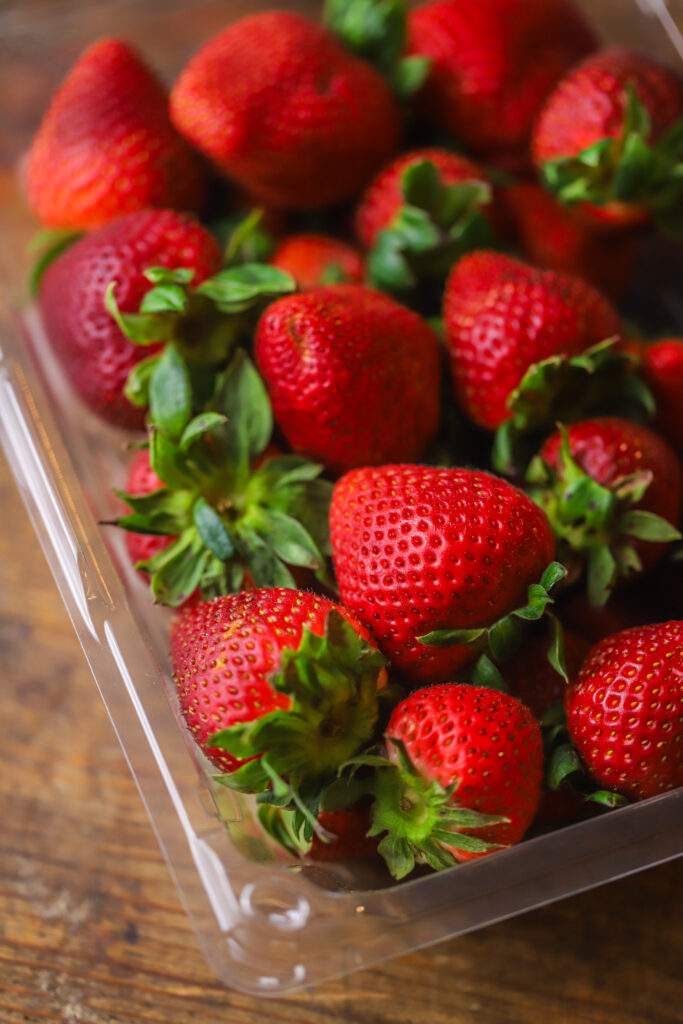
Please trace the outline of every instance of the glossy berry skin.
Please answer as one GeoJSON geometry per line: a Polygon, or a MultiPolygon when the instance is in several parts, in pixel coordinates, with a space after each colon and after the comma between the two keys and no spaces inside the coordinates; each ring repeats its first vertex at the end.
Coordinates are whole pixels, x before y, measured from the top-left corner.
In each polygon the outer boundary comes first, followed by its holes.
{"type": "Polygon", "coordinates": [[[490,251],[480,250],[461,259],[453,270],[447,283],[443,303],[444,322],[456,395],[464,411],[476,424],[494,431],[511,415],[505,402],[532,364],[556,355],[574,356],[606,339],[620,334],[619,316],[604,296],[577,277],[538,269],[510,257],[490,251]]]}
{"type": "Polygon", "coordinates": [[[55,95],[32,143],[26,171],[26,189],[29,203],[39,220],[50,227],[93,229],[120,215],[150,207],[163,207],[192,210],[200,207],[203,197],[203,172],[197,157],[172,126],[168,114],[168,96],[154,74],[131,48],[118,39],[103,39],[91,46],[80,58],[55,95]]]}
{"type": "Polygon", "coordinates": [[[360,285],[332,285],[278,300],[267,308],[258,325],[254,350],[258,367],[268,388],[276,420],[292,448],[324,464],[336,474],[357,466],[418,458],[436,432],[439,414],[440,352],[436,334],[422,318],[382,293],[360,285]]]}
{"type": "Polygon", "coordinates": [[[642,360],[641,372],[654,394],[657,409],[655,423],[658,430],[664,435],[682,456],[683,454],[683,338],[666,338],[644,347],[641,352],[642,360]]]}
{"type": "MultiPolygon", "coordinates": [[[[539,725],[526,707],[513,697],[490,689],[466,685],[446,684],[419,690],[400,703],[393,712],[385,733],[389,752],[392,757],[392,739],[400,741],[415,770],[425,781],[435,780],[444,788],[457,784],[451,803],[486,814],[506,816],[510,821],[472,830],[472,834],[491,843],[511,845],[522,838],[535,814],[540,798],[543,764],[543,749],[539,725]]],[[[471,854],[452,848],[451,852],[457,860],[468,860],[483,854],[471,854]]]]}
{"type": "Polygon", "coordinates": [[[171,116],[179,131],[205,153],[221,171],[270,205],[293,209],[316,209],[352,196],[396,149],[399,133],[398,109],[384,80],[372,67],[350,55],[327,29],[294,13],[273,10],[241,19],[210,40],[187,65],[171,93],[171,116]]]}
{"type": "MultiPolygon", "coordinates": [[[[638,472],[648,471],[652,473],[652,480],[639,503],[633,507],[653,513],[677,527],[680,520],[683,494],[683,475],[680,462],[676,454],[663,438],[644,426],[614,417],[601,417],[572,424],[567,429],[570,453],[580,468],[599,483],[608,487],[620,478],[638,472]]],[[[634,544],[642,563],[648,567],[659,560],[667,550],[667,545],[641,541],[634,544]]],[[[545,443],[541,450],[541,458],[555,470],[558,465],[561,436],[557,431],[545,443]]]]}
{"type": "Polygon", "coordinates": [[[409,15],[409,50],[430,57],[434,64],[422,93],[422,112],[440,128],[454,135],[477,154],[488,155],[523,149],[530,135],[534,119],[548,95],[563,75],[596,45],[593,34],[576,9],[566,0],[434,0],[419,6],[409,15]]]}
{"type": "MultiPolygon", "coordinates": [[[[322,597],[308,592],[279,588],[248,591],[204,602],[178,615],[171,624],[171,652],[174,674],[181,711],[196,742],[209,759],[222,771],[233,772],[243,763],[225,751],[208,745],[208,738],[217,732],[237,723],[252,721],[278,709],[287,709],[290,705],[289,695],[274,691],[267,677],[280,668],[282,650],[299,646],[304,628],[323,636],[328,613],[335,608],[354,626],[358,624],[350,613],[322,597]]],[[[359,632],[366,638],[366,632],[358,626],[359,632]]]]}
{"type": "Polygon", "coordinates": [[[578,678],[567,690],[565,704],[568,725],[572,739],[587,769],[599,783],[637,801],[683,785],[683,621],[672,621],[629,629],[606,638],[593,648],[584,662],[578,678]]]}
{"type": "Polygon", "coordinates": [[[476,471],[401,465],[359,469],[348,473],[335,485],[330,514],[331,541],[337,579],[342,601],[372,633],[383,653],[392,661],[394,669],[412,682],[438,682],[446,680],[473,657],[471,649],[460,644],[441,648],[423,645],[417,638],[440,628],[476,628],[490,624],[526,601],[528,584],[538,581],[554,555],[554,538],[545,514],[519,490],[492,475],[476,471]]]}
{"type": "Polygon", "coordinates": [[[639,233],[616,233],[599,231],[583,222],[573,209],[565,206],[541,186],[531,183],[521,183],[504,188],[503,203],[511,223],[513,236],[526,260],[541,268],[578,276],[610,297],[618,297],[624,293],[632,273],[637,251],[639,233]]]}
{"type": "Polygon", "coordinates": [[[430,147],[403,153],[379,172],[363,194],[355,213],[355,234],[365,248],[371,248],[381,231],[389,227],[405,202],[401,188],[401,177],[407,168],[423,160],[429,160],[437,169],[444,184],[450,185],[472,181],[486,181],[485,171],[470,159],[442,148],[430,147]]]}
{"type": "Polygon", "coordinates": [[[612,47],[596,52],[568,74],[559,84],[548,100],[540,115],[534,131],[533,148],[535,162],[539,166],[550,160],[575,155],[605,138],[619,138],[623,131],[628,85],[632,86],[651,119],[652,125],[649,141],[657,141],[668,127],[683,115],[683,89],[680,77],[648,57],[622,48],[612,47]]]}
{"type": "Polygon", "coordinates": [[[331,236],[316,234],[299,234],[286,237],[273,254],[270,261],[275,266],[291,274],[296,280],[300,290],[309,290],[325,284],[343,282],[362,283],[364,275],[363,261],[360,254],[354,246],[331,236]]]}
{"type": "Polygon", "coordinates": [[[132,366],[155,351],[154,347],[135,345],[124,336],[104,306],[106,288],[111,281],[117,281],[115,297],[122,312],[137,312],[143,296],[152,286],[143,275],[145,269],[156,266],[194,268],[193,283],[198,284],[219,270],[221,257],[217,244],[209,233],[190,217],[171,211],[145,210],[120,217],[75,243],[48,268],[43,279],[39,299],[40,309],[50,341],[73,387],[84,402],[106,420],[126,429],[141,429],[146,411],[132,405],[122,392],[132,366]]]}

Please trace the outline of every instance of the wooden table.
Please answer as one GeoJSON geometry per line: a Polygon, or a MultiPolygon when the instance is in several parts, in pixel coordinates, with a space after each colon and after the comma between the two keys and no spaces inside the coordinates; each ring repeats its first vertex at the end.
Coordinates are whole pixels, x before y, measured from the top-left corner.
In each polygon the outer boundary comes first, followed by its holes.
{"type": "Polygon", "coordinates": [[[4,461],[0,456],[0,805],[0,1024],[53,1021],[75,1024],[266,1024],[577,1024],[672,1024],[683,1019],[681,862],[673,863],[305,994],[266,1003],[226,990],[213,979],[198,950],[132,780],[4,461]]]}

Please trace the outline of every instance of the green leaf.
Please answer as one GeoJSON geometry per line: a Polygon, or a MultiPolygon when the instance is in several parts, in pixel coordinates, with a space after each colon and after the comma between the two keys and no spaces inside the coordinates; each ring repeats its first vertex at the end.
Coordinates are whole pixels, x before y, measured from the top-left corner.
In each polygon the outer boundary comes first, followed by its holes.
{"type": "Polygon", "coordinates": [[[403,205],[392,226],[392,230],[402,238],[403,248],[419,253],[428,251],[436,247],[440,241],[440,233],[431,220],[428,212],[415,206],[403,205]]]}
{"type": "Polygon", "coordinates": [[[240,440],[237,449],[243,449],[245,461],[250,462],[264,450],[270,440],[273,429],[273,416],[269,398],[263,382],[254,365],[242,349],[236,351],[230,364],[220,378],[214,405],[218,411],[224,413],[232,424],[232,428],[240,440]]]}
{"type": "Polygon", "coordinates": [[[640,540],[656,542],[669,542],[680,540],[682,536],[679,530],[664,518],[647,511],[638,509],[634,509],[623,513],[618,522],[619,531],[623,534],[640,540]]]}
{"type": "Polygon", "coordinates": [[[83,237],[83,233],[66,229],[49,229],[40,232],[34,237],[27,248],[29,253],[39,253],[33,265],[29,277],[29,292],[32,297],[37,296],[45,273],[51,264],[78,240],[83,237]]]}
{"type": "Polygon", "coordinates": [[[153,593],[157,602],[174,607],[180,605],[192,594],[199,584],[207,557],[207,551],[202,547],[202,543],[195,530],[185,531],[185,536],[189,538],[189,543],[185,543],[185,537],[181,536],[176,556],[152,573],[150,582],[153,593]]]}
{"type": "Polygon", "coordinates": [[[214,301],[218,307],[229,313],[234,309],[240,310],[259,299],[276,297],[294,292],[297,287],[294,278],[289,274],[271,265],[255,263],[246,263],[241,265],[223,270],[197,287],[196,292],[214,301]]]}
{"type": "Polygon", "coordinates": [[[487,688],[502,692],[509,693],[509,689],[497,667],[486,654],[482,654],[477,660],[474,667],[471,680],[473,685],[487,688]]]}
{"type": "Polygon", "coordinates": [[[641,136],[637,134],[630,134],[625,141],[620,160],[615,173],[612,188],[614,198],[618,201],[625,202],[637,197],[647,185],[654,169],[655,157],[652,150],[641,136]]]}
{"type": "Polygon", "coordinates": [[[195,269],[188,267],[173,268],[161,267],[152,267],[147,269],[142,273],[148,281],[154,285],[187,285],[192,281],[195,275],[195,269]]]}
{"type": "Polygon", "coordinates": [[[175,314],[171,316],[160,314],[123,313],[119,309],[115,296],[117,281],[111,281],[106,288],[104,303],[106,309],[112,317],[123,334],[135,344],[144,346],[164,342],[175,314]]]}
{"type": "Polygon", "coordinates": [[[508,660],[517,649],[521,638],[521,630],[519,624],[514,620],[513,615],[503,617],[489,627],[488,632],[488,647],[494,659],[499,662],[508,660]]]}
{"type": "Polygon", "coordinates": [[[403,59],[398,62],[390,80],[396,94],[401,98],[407,98],[418,92],[426,81],[432,66],[431,58],[415,55],[403,59]]]}
{"type": "Polygon", "coordinates": [[[213,412],[204,412],[192,419],[185,428],[179,441],[179,450],[183,453],[187,453],[192,446],[198,441],[203,439],[206,434],[224,425],[227,421],[227,417],[222,414],[213,412]]]}
{"type": "Polygon", "coordinates": [[[322,554],[308,532],[297,520],[275,509],[262,508],[251,517],[251,524],[279,558],[289,565],[301,566],[316,570],[321,568],[324,561],[322,554]]]}
{"type": "Polygon", "coordinates": [[[162,284],[148,291],[143,297],[140,307],[140,314],[186,313],[188,304],[188,299],[186,291],[183,286],[176,284],[162,284]]]}
{"type": "Polygon", "coordinates": [[[595,608],[600,608],[606,603],[617,579],[617,564],[613,554],[606,545],[597,545],[589,550],[587,569],[588,595],[590,604],[595,608]]]}
{"type": "Polygon", "coordinates": [[[569,681],[565,659],[564,636],[562,625],[559,620],[555,615],[548,613],[547,618],[549,626],[549,641],[547,649],[547,659],[551,666],[564,680],[567,684],[569,681]]]}
{"type": "Polygon", "coordinates": [[[149,390],[151,377],[156,368],[160,358],[160,353],[155,353],[137,363],[130,371],[124,389],[124,395],[131,403],[141,408],[147,407],[149,403],[149,390]]]}
{"type": "Polygon", "coordinates": [[[459,644],[470,646],[475,645],[487,632],[486,628],[477,628],[473,629],[439,629],[417,638],[419,642],[427,646],[440,647],[447,647],[459,644]]]}
{"type": "Polygon", "coordinates": [[[567,574],[567,570],[563,564],[557,561],[553,561],[546,569],[541,577],[540,584],[546,591],[549,591],[556,585],[566,578],[567,574]]]}
{"type": "Polygon", "coordinates": [[[417,285],[417,278],[408,265],[403,249],[403,240],[401,236],[391,230],[383,230],[379,235],[373,247],[368,254],[367,263],[370,279],[375,285],[393,292],[407,291],[417,285]]]}
{"type": "Polygon", "coordinates": [[[150,422],[174,439],[179,438],[190,420],[192,409],[192,400],[190,380],[187,368],[174,346],[168,345],[164,351],[150,379],[149,395],[150,399],[150,422]]]}
{"type": "Polygon", "coordinates": [[[402,837],[398,837],[388,834],[378,843],[378,852],[384,859],[390,872],[395,879],[400,880],[404,878],[414,870],[415,864],[415,858],[408,840],[402,837]]]}
{"type": "Polygon", "coordinates": [[[238,522],[235,527],[235,542],[256,587],[282,587],[296,590],[296,583],[290,571],[269,545],[266,544],[260,536],[243,522],[238,522]]]}
{"type": "MultiPolygon", "coordinates": [[[[239,793],[256,794],[266,791],[270,785],[270,779],[263,767],[259,758],[248,762],[235,771],[213,777],[214,781],[239,793]]],[[[214,741],[219,734],[209,737],[209,742],[216,746],[214,741]]]]}
{"type": "Polygon", "coordinates": [[[553,790],[557,790],[568,777],[577,772],[583,772],[583,766],[578,754],[573,746],[569,744],[563,744],[555,749],[552,753],[547,774],[549,787],[553,790]]]}
{"type": "Polygon", "coordinates": [[[589,802],[593,802],[611,809],[626,806],[631,802],[622,795],[617,793],[605,790],[598,790],[585,795],[584,799],[589,802]]]}
{"type": "Polygon", "coordinates": [[[203,542],[216,558],[224,562],[234,557],[236,550],[228,529],[216,511],[204,500],[204,499],[199,498],[193,508],[193,521],[203,542]]]}
{"type": "Polygon", "coordinates": [[[193,485],[192,476],[181,458],[178,448],[170,438],[159,430],[152,428],[150,432],[150,463],[153,470],[168,488],[175,491],[182,491],[193,485]]]}

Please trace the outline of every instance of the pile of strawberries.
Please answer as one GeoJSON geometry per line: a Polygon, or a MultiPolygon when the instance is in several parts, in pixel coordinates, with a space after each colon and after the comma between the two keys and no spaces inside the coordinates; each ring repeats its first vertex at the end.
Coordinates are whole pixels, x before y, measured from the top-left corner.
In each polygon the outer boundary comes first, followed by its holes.
{"type": "Polygon", "coordinates": [[[158,602],[174,608],[170,645],[179,704],[192,736],[225,786],[255,796],[262,828],[299,858],[383,857],[397,879],[423,864],[439,869],[513,845],[528,832],[683,785],[683,620],[680,561],[683,431],[683,338],[646,343],[615,309],[644,239],[683,227],[683,83],[647,56],[601,45],[570,0],[429,0],[409,12],[402,0],[328,0],[323,25],[284,11],[246,16],[207,42],[182,72],[169,94],[130,46],[113,38],[95,43],[78,61],[53,99],[29,153],[24,182],[29,204],[48,230],[32,282],[51,344],[80,400],[131,437],[133,453],[121,517],[130,555],[158,602]]]}

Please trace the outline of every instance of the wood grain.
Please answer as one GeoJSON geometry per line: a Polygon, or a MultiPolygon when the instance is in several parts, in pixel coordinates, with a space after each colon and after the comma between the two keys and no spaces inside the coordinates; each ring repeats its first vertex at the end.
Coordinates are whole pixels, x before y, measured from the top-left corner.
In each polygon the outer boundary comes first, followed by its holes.
{"type": "MultiPolygon", "coordinates": [[[[225,989],[213,979],[200,954],[124,760],[6,466],[0,456],[0,828],[0,1024],[48,1021],[75,1024],[488,1024],[672,1024],[683,1019],[683,941],[680,861],[295,997],[265,1003],[225,989]]],[[[19,85],[4,63],[0,78],[24,98],[4,129],[20,133],[35,100],[41,72],[23,63],[19,85]]],[[[0,157],[13,148],[0,129],[0,157]]]]}

